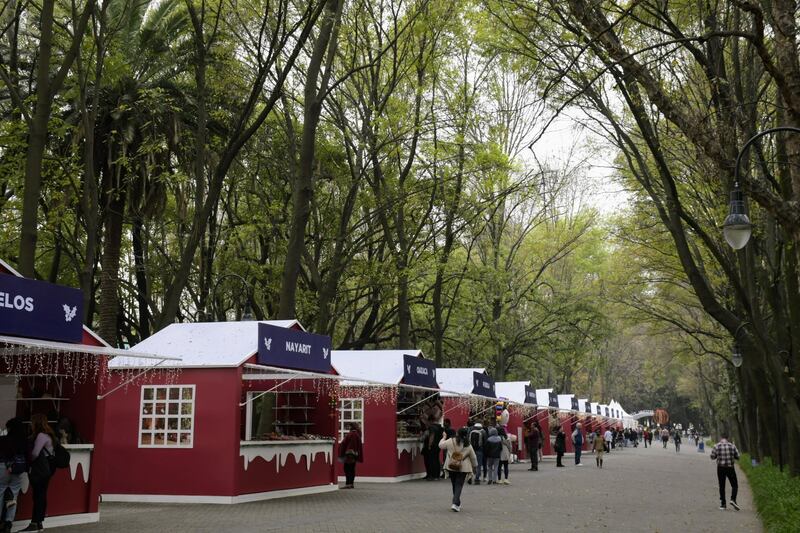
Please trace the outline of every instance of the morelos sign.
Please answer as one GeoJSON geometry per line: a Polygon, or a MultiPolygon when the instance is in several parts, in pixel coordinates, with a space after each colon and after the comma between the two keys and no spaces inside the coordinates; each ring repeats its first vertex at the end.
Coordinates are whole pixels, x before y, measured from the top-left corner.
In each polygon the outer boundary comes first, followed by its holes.
{"type": "Polygon", "coordinates": [[[525,396],[524,403],[529,404],[536,404],[536,394],[535,390],[529,386],[525,385],[525,396]]]}
{"type": "Polygon", "coordinates": [[[76,343],[81,343],[83,334],[82,319],[82,294],[80,290],[40,281],[23,278],[0,273],[0,334],[12,335],[30,338],[76,343]]]}
{"type": "Polygon", "coordinates": [[[549,392],[548,394],[549,398],[549,407],[556,408],[560,407],[559,406],[558,400],[558,396],[557,394],[553,392],[549,392]]]}
{"type": "Polygon", "coordinates": [[[259,322],[258,335],[258,349],[257,360],[259,364],[327,373],[331,371],[331,337],[314,334],[288,328],[279,327],[259,322]]]}
{"type": "Polygon", "coordinates": [[[438,388],[438,384],[436,378],[436,367],[433,361],[410,355],[404,353],[403,360],[404,367],[403,380],[403,384],[434,388],[438,388]]]}
{"type": "Polygon", "coordinates": [[[495,392],[495,382],[485,374],[477,372],[473,372],[473,389],[472,393],[492,398],[496,397],[495,392]]]}

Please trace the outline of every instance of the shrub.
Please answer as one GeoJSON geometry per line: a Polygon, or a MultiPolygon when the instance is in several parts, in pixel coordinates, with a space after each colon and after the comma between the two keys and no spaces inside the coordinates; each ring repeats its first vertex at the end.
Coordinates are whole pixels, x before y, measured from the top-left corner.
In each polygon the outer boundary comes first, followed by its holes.
{"type": "Polygon", "coordinates": [[[791,477],[786,470],[782,473],[768,458],[760,465],[755,467],[751,466],[751,457],[747,454],[743,454],[739,463],[746,475],[750,485],[757,510],[768,533],[788,533],[797,532],[800,521],[800,477],[791,477]]]}

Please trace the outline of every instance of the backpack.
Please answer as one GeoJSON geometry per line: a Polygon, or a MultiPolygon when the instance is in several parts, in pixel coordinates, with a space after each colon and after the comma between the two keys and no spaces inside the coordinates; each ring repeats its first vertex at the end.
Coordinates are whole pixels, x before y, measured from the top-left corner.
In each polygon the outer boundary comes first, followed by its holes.
{"type": "Polygon", "coordinates": [[[470,434],[470,444],[474,450],[478,451],[482,450],[483,439],[483,435],[481,430],[473,430],[470,434]]]}
{"type": "Polygon", "coordinates": [[[51,457],[51,464],[56,468],[62,468],[60,469],[68,468],[70,464],[70,454],[60,443],[56,442],[54,445],[54,453],[51,457]]]}
{"type": "Polygon", "coordinates": [[[463,452],[459,451],[454,451],[449,457],[448,470],[460,471],[462,462],[464,458],[463,452]]]}

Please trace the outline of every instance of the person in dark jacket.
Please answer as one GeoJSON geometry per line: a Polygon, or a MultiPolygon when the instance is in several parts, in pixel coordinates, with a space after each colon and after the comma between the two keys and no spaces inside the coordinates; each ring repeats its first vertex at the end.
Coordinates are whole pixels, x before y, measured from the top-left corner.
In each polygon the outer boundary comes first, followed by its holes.
{"type": "Polygon", "coordinates": [[[21,474],[27,470],[27,444],[26,431],[23,421],[16,417],[9,420],[6,424],[7,434],[0,438],[0,459],[3,463],[0,467],[0,495],[8,489],[13,497],[5,503],[5,517],[0,532],[7,533],[11,531],[17,508],[17,497],[22,484],[21,474]]]}
{"type": "Polygon", "coordinates": [[[440,477],[441,464],[440,466],[440,450],[438,446],[444,432],[440,423],[430,424],[423,434],[422,452],[426,468],[426,475],[425,480],[438,480],[440,477]]]}
{"type": "Polygon", "coordinates": [[[557,455],[557,467],[565,467],[562,463],[562,458],[565,453],[566,449],[566,436],[563,430],[560,426],[558,432],[556,436],[554,448],[557,455]]]}
{"type": "Polygon", "coordinates": [[[488,478],[487,485],[497,484],[498,473],[502,451],[502,440],[496,428],[490,426],[489,431],[489,436],[484,446],[484,456],[487,462],[488,478]]]}
{"type": "Polygon", "coordinates": [[[529,431],[526,437],[526,446],[527,452],[530,456],[531,466],[529,470],[538,471],[538,463],[539,445],[541,438],[541,434],[537,425],[531,424],[529,431]]]}
{"type": "Polygon", "coordinates": [[[346,481],[344,488],[349,489],[354,488],[354,481],[356,473],[356,464],[363,462],[363,448],[361,434],[359,424],[354,422],[350,424],[350,431],[345,436],[339,446],[339,459],[343,462],[346,481]]]}
{"type": "Polygon", "coordinates": [[[575,466],[582,466],[581,461],[581,456],[584,440],[581,423],[578,422],[572,435],[572,441],[574,446],[575,460],[575,466]]]}

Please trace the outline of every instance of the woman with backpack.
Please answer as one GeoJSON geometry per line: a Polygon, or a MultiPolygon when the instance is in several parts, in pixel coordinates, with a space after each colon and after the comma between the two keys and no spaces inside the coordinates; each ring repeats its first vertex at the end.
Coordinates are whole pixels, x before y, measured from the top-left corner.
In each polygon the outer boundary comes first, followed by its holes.
{"type": "Polygon", "coordinates": [[[439,443],[439,448],[447,451],[447,460],[445,464],[445,470],[450,478],[452,486],[452,502],[451,509],[455,512],[459,512],[461,507],[461,502],[460,497],[465,480],[472,475],[478,464],[477,458],[474,450],[470,444],[468,429],[462,426],[454,437],[450,438],[443,434],[442,439],[439,443]]]}
{"type": "Polygon", "coordinates": [[[9,533],[16,513],[17,503],[17,498],[22,482],[21,475],[27,471],[27,442],[25,430],[22,420],[16,417],[9,420],[6,424],[7,434],[0,438],[0,457],[4,463],[4,467],[0,469],[0,494],[4,494],[7,489],[11,491],[12,497],[6,505],[5,517],[0,532],[9,533]]]}
{"type": "Polygon", "coordinates": [[[54,471],[55,445],[56,441],[54,432],[50,426],[45,415],[38,413],[31,417],[31,429],[33,440],[29,476],[33,499],[33,509],[31,523],[23,531],[40,531],[44,529],[43,523],[46,515],[47,505],[47,492],[50,480],[54,471]]]}
{"type": "Polygon", "coordinates": [[[345,436],[339,446],[339,458],[343,463],[346,481],[344,489],[354,489],[354,481],[356,474],[356,463],[363,462],[363,447],[359,423],[354,422],[350,424],[350,431],[345,436]]]}

